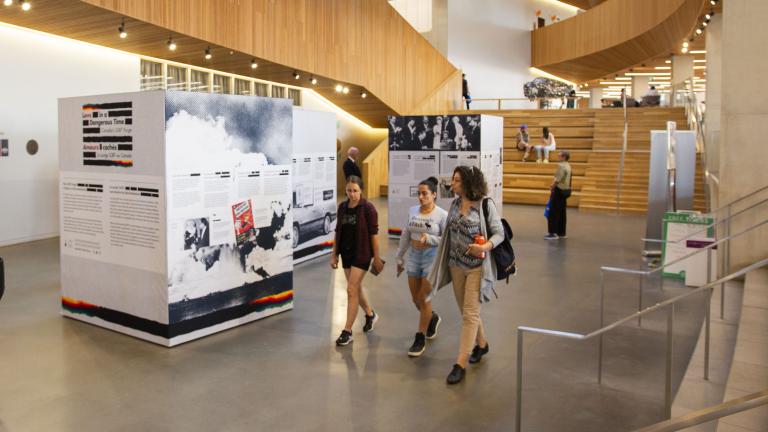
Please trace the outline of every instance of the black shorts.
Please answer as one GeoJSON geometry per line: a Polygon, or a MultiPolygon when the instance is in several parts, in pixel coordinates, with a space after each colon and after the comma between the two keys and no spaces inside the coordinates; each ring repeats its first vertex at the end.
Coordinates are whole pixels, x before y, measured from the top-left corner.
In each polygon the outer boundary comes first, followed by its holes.
{"type": "Polygon", "coordinates": [[[369,270],[371,263],[371,259],[364,265],[362,265],[355,263],[355,259],[353,254],[349,254],[349,255],[342,253],[341,256],[342,267],[345,269],[349,269],[353,267],[359,268],[365,271],[369,270]]]}

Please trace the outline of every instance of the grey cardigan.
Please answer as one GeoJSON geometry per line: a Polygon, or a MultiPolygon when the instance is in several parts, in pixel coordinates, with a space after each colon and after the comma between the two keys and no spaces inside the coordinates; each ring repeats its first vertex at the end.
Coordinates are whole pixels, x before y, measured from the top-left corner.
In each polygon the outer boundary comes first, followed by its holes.
{"type": "MultiPolygon", "coordinates": [[[[449,258],[450,232],[449,226],[451,221],[459,215],[459,197],[452,202],[449,210],[446,228],[440,240],[434,265],[428,277],[432,290],[426,300],[430,300],[442,288],[452,282],[450,272],[448,268],[449,258]]],[[[486,216],[483,211],[482,200],[476,204],[479,208],[481,232],[495,247],[504,241],[504,233],[500,216],[493,201],[489,199],[488,212],[488,218],[489,226],[486,226],[486,216]]],[[[496,267],[489,251],[483,261],[482,268],[483,277],[481,282],[480,297],[480,303],[489,301],[492,292],[496,296],[493,286],[496,279],[496,267]]]]}

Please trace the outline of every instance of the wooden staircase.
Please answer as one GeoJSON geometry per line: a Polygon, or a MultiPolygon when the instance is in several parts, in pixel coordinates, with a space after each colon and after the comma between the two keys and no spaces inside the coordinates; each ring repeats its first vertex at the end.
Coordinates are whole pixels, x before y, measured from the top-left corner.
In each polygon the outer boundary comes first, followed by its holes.
{"type": "MultiPolygon", "coordinates": [[[[537,110],[469,111],[474,114],[486,114],[504,117],[503,203],[545,205],[549,197],[549,190],[557,165],[557,151],[550,155],[552,162],[548,164],[536,163],[534,151],[526,163],[521,161],[523,152],[516,150],[515,138],[521,124],[527,124],[532,144],[538,144],[541,140],[543,126],[548,126],[556,138],[557,149],[570,151],[573,174],[573,193],[567,204],[585,211],[616,212],[616,193],[623,133],[623,109],[575,109],[571,110],[537,110]]],[[[629,108],[628,152],[625,159],[620,208],[621,213],[645,213],[647,209],[647,195],[649,164],[650,130],[666,130],[666,121],[675,121],[679,130],[688,129],[683,108],[657,108],[629,108]]],[[[705,207],[703,172],[701,161],[697,161],[694,209],[703,211],[705,207]]],[[[382,194],[386,196],[386,186],[382,186],[382,194]]],[[[468,111],[457,111],[464,115],[468,111]]]]}

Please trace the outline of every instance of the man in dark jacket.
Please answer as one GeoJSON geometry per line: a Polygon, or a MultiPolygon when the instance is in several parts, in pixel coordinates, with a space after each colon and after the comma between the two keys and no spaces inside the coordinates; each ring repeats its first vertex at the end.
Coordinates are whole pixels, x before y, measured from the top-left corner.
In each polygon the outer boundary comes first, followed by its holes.
{"type": "Polygon", "coordinates": [[[347,152],[347,158],[344,163],[343,166],[344,177],[345,179],[352,175],[362,178],[362,174],[360,169],[356,162],[356,158],[359,152],[359,150],[355,147],[350,147],[347,152]]]}

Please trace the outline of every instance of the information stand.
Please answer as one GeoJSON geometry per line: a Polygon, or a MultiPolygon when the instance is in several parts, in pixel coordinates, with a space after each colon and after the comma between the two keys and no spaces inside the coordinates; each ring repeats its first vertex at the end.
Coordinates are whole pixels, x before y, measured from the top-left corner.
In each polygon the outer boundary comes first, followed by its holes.
{"type": "Polygon", "coordinates": [[[290,100],[204,93],[153,91],[59,99],[60,184],[61,314],[167,346],[171,346],[293,308],[293,252],[291,234],[292,105],[290,100]]]}
{"type": "Polygon", "coordinates": [[[400,117],[392,116],[388,117],[389,137],[388,216],[390,236],[399,237],[402,231],[402,225],[407,222],[409,208],[418,204],[418,183],[431,176],[439,180],[437,205],[447,210],[454,197],[450,187],[454,168],[460,165],[473,166],[482,170],[488,183],[489,195],[500,209],[502,205],[503,118],[483,115],[443,115],[438,116],[410,116],[400,117]]]}
{"type": "MultiPolygon", "coordinates": [[[[714,241],[714,230],[710,228],[698,235],[691,237],[688,242],[674,243],[669,242],[679,240],[699,231],[703,231],[704,227],[713,223],[713,219],[694,212],[678,211],[680,212],[666,212],[663,219],[663,235],[662,262],[666,264],[699,250],[702,246],[714,241]]],[[[699,271],[706,276],[706,251],[696,255],[664,269],[662,277],[683,280],[687,279],[697,281],[702,279],[695,274],[693,279],[686,273],[699,271]],[[701,269],[701,259],[704,259],[704,270],[701,269]]],[[[716,262],[713,255],[712,263],[716,262]]]]}

